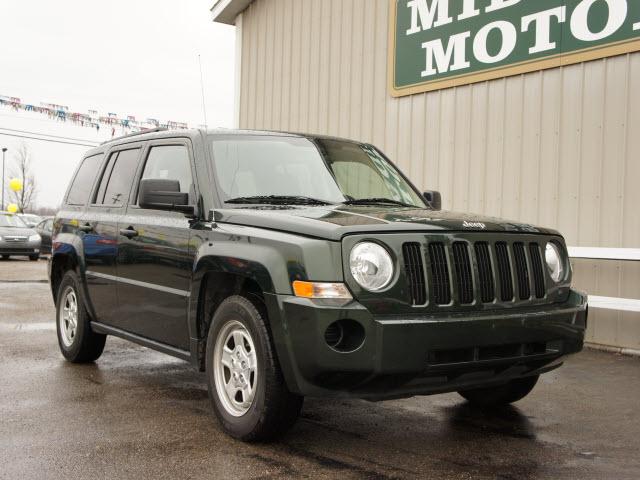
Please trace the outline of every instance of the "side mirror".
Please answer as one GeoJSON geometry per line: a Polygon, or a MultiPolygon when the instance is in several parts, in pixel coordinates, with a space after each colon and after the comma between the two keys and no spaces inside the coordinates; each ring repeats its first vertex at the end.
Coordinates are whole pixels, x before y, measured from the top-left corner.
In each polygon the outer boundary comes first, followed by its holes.
{"type": "Polygon", "coordinates": [[[441,210],[442,206],[441,195],[439,191],[425,191],[423,195],[425,199],[429,205],[432,209],[437,211],[441,210]]]}
{"type": "Polygon", "coordinates": [[[178,180],[153,179],[144,179],[140,181],[139,192],[139,204],[140,208],[173,211],[179,211],[192,216],[195,212],[195,207],[192,205],[188,205],[189,197],[188,193],[180,192],[180,184],[178,180]]]}

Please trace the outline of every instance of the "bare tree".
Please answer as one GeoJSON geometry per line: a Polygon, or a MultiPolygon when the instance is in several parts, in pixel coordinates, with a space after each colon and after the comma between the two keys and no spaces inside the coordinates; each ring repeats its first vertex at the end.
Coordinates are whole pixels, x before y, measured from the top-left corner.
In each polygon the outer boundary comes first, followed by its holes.
{"type": "Polygon", "coordinates": [[[9,197],[13,203],[17,204],[20,212],[24,212],[33,206],[37,197],[37,186],[35,177],[31,170],[31,153],[27,145],[23,142],[19,146],[14,156],[15,167],[11,172],[11,178],[18,178],[22,181],[23,189],[17,192],[10,191],[9,197]]]}

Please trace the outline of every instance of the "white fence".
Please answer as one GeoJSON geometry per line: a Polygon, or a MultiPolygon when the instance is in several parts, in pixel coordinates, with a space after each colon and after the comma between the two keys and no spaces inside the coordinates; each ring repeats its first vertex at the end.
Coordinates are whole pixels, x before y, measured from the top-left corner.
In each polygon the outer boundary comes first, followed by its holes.
{"type": "MultiPolygon", "coordinates": [[[[575,259],[610,260],[625,261],[640,261],[640,248],[609,248],[587,247],[568,247],[569,254],[570,258],[575,259]]],[[[589,295],[589,304],[590,308],[594,308],[634,312],[640,312],[640,299],[627,299],[623,298],[589,295]]]]}

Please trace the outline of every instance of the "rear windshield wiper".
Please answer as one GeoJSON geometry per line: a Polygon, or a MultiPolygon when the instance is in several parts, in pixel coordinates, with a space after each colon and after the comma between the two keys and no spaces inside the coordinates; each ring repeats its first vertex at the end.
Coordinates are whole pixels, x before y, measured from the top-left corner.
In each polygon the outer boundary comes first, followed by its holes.
{"type": "Polygon", "coordinates": [[[330,205],[331,203],[326,201],[304,196],[289,196],[271,195],[269,196],[258,196],[240,197],[227,200],[225,203],[236,204],[270,204],[313,205],[330,205]]]}
{"type": "Polygon", "coordinates": [[[345,205],[366,205],[389,204],[396,205],[413,208],[417,208],[416,206],[399,201],[387,198],[365,198],[361,199],[351,199],[342,203],[345,205]]]}

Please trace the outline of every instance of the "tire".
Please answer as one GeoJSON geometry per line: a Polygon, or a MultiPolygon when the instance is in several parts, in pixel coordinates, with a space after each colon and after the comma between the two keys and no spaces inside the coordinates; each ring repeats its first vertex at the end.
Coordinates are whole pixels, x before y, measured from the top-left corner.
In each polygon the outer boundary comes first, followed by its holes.
{"type": "Polygon", "coordinates": [[[491,407],[502,406],[516,402],[527,396],[534,388],[539,378],[539,374],[535,376],[530,376],[512,380],[505,384],[497,386],[459,391],[458,393],[472,404],[482,407],[491,407]]]}
{"type": "Polygon", "coordinates": [[[241,296],[232,296],[223,301],[215,313],[208,334],[206,352],[206,368],[209,396],[214,412],[225,432],[231,436],[246,442],[269,441],[286,432],[297,421],[304,398],[293,394],[287,389],[266,324],[266,318],[250,300],[241,296]],[[235,344],[238,337],[240,345],[235,344]]]}
{"type": "Polygon", "coordinates": [[[10,255],[2,255],[2,259],[4,260],[8,260],[10,257],[10,255]]]}
{"type": "Polygon", "coordinates": [[[96,333],[91,330],[90,323],[90,318],[86,309],[80,285],[80,281],[76,273],[68,270],[63,277],[57,293],[56,308],[56,328],[59,347],[66,360],[73,363],[89,363],[98,359],[104,350],[106,335],[96,333]],[[75,328],[72,326],[75,321],[75,328]]]}
{"type": "Polygon", "coordinates": [[[33,256],[29,256],[29,260],[32,261],[38,261],[39,259],[39,255],[31,255],[33,256]]]}

